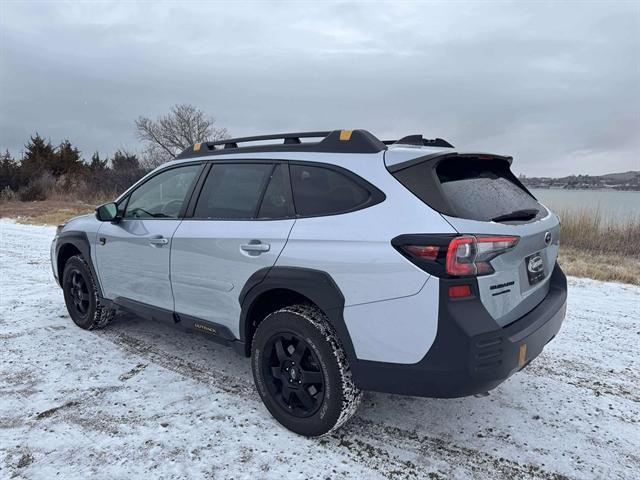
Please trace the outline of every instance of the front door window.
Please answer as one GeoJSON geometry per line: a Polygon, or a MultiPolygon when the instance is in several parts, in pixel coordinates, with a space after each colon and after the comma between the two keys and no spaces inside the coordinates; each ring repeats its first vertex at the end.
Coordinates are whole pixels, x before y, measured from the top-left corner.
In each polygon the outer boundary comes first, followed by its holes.
{"type": "Polygon", "coordinates": [[[201,167],[200,165],[189,165],[168,170],[153,177],[131,193],[123,218],[134,219],[163,218],[174,218],[178,217],[187,193],[201,167]]]}

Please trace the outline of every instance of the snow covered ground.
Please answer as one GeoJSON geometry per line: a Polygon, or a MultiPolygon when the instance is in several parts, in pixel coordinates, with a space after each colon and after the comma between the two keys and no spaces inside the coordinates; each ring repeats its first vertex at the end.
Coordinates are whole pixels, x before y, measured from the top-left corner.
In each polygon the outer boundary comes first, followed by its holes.
{"type": "Polygon", "coordinates": [[[353,478],[543,478],[636,478],[640,477],[640,287],[570,278],[568,317],[561,332],[540,357],[485,398],[437,400],[368,393],[357,415],[347,426],[328,438],[309,440],[285,431],[270,417],[254,390],[248,360],[199,336],[134,318],[120,318],[104,331],[88,332],[75,327],[67,315],[60,290],[52,278],[48,255],[53,229],[0,220],[0,477],[51,478],[353,478]]]}

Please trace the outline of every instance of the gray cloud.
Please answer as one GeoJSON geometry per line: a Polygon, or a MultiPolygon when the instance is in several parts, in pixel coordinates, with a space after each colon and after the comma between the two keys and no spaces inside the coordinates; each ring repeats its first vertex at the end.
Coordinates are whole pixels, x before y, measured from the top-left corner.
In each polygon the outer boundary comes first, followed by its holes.
{"type": "Polygon", "coordinates": [[[367,128],[380,137],[391,138],[413,133],[444,137],[460,147],[515,155],[514,170],[530,175],[555,175],[640,169],[640,5],[636,2],[504,3],[301,3],[115,3],[111,4],[18,2],[0,2],[0,148],[17,153],[35,130],[57,142],[68,137],[88,156],[96,149],[107,155],[119,148],[139,149],[133,130],[133,120],[140,115],[154,116],[165,112],[173,103],[190,102],[204,109],[235,135],[306,129],[367,128]]]}

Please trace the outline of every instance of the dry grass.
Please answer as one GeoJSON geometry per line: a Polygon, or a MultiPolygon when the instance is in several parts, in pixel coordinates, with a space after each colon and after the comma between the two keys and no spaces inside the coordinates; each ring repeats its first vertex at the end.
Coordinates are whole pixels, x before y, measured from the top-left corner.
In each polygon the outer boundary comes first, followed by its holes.
{"type": "Polygon", "coordinates": [[[10,201],[0,202],[0,218],[13,218],[20,223],[43,225],[57,225],[72,217],[94,211],[95,206],[78,201],[60,200],[45,200],[43,201],[24,202],[16,201],[10,201]]]}
{"type": "Polygon", "coordinates": [[[605,219],[599,210],[590,210],[585,208],[580,210],[561,210],[557,212],[561,220],[561,244],[559,262],[566,274],[580,277],[584,277],[607,281],[614,281],[640,285],[640,216],[630,216],[625,222],[617,222],[612,219],[605,219]]]}
{"type": "Polygon", "coordinates": [[[557,212],[561,222],[561,246],[589,252],[603,254],[614,254],[622,256],[630,256],[640,260],[640,215],[631,216],[621,223],[611,219],[605,219],[599,210],[590,210],[585,208],[580,210],[570,209],[561,210],[557,212]]]}
{"type": "Polygon", "coordinates": [[[590,278],[605,281],[612,281],[640,285],[640,261],[637,257],[625,256],[620,256],[613,254],[594,253],[565,246],[561,246],[558,261],[565,274],[578,277],[590,278]]]}
{"type": "Polygon", "coordinates": [[[31,217],[21,217],[17,219],[18,223],[37,225],[58,225],[73,217],[87,213],[91,213],[94,209],[90,209],[85,211],[75,211],[72,209],[62,209],[46,213],[45,213],[31,217]]]}

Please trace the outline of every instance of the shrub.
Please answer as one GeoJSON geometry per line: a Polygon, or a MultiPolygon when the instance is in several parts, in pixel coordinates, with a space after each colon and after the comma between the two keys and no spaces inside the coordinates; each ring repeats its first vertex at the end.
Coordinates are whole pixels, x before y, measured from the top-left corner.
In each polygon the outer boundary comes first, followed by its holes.
{"type": "Polygon", "coordinates": [[[10,201],[15,199],[16,198],[16,194],[7,184],[0,192],[0,201],[4,202],[5,201],[10,201]]]}
{"type": "Polygon", "coordinates": [[[44,172],[28,183],[26,187],[21,188],[18,192],[18,199],[22,201],[39,201],[46,200],[50,194],[54,191],[55,185],[55,180],[52,174],[48,172],[44,172]]]}

